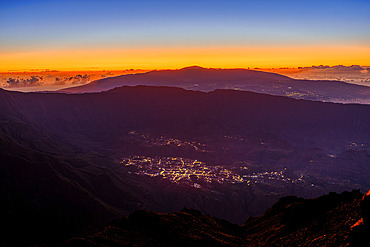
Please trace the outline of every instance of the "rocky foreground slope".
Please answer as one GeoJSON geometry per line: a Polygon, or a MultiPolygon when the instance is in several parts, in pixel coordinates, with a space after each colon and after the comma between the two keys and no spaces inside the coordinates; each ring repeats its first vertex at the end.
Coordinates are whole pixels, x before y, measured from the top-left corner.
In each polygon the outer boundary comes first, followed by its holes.
{"type": "Polygon", "coordinates": [[[126,218],[114,221],[102,229],[95,232],[71,239],[60,245],[65,246],[366,246],[370,243],[368,238],[370,219],[370,194],[364,195],[357,191],[339,193],[333,193],[313,199],[305,199],[292,196],[282,198],[261,217],[249,217],[243,225],[232,224],[226,221],[202,214],[198,211],[186,208],[180,212],[172,213],[159,213],[144,211],[136,211],[126,218]]]}

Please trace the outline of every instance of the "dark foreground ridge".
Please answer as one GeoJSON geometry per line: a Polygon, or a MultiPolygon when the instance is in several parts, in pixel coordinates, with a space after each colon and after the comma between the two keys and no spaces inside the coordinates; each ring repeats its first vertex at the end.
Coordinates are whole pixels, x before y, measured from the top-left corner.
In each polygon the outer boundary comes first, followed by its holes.
{"type": "Polygon", "coordinates": [[[113,221],[104,228],[93,233],[74,238],[67,241],[61,246],[370,246],[366,235],[369,231],[369,215],[370,209],[369,204],[370,196],[363,196],[359,191],[355,190],[351,192],[333,193],[313,199],[305,199],[292,196],[282,198],[260,217],[249,217],[243,225],[232,224],[226,221],[202,214],[196,210],[185,208],[181,212],[171,213],[158,213],[147,211],[136,211],[128,217],[113,221]]]}

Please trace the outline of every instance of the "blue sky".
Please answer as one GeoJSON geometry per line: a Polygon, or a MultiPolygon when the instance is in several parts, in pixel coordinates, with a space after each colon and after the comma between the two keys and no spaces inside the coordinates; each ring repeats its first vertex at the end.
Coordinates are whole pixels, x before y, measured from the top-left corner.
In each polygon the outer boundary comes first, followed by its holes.
{"type": "Polygon", "coordinates": [[[84,67],[119,68],[126,66],[140,68],[176,67],[196,63],[206,66],[248,67],[252,66],[305,66],[324,63],[331,65],[358,63],[364,65],[370,64],[370,1],[353,0],[349,1],[279,1],[219,0],[155,1],[143,0],[121,1],[87,1],[83,0],[45,1],[38,0],[20,1],[0,1],[0,70],[42,68],[78,69],[84,67]],[[157,56],[163,59],[156,61],[157,56]]]}
{"type": "Polygon", "coordinates": [[[287,45],[328,43],[343,44],[370,44],[370,1],[235,1],[231,0],[217,1],[151,1],[137,0],[135,1],[2,1],[0,12],[1,33],[0,40],[0,49],[24,49],[36,47],[49,47],[100,46],[108,45],[119,46],[199,46],[222,45],[275,44],[289,44],[287,45]]]}

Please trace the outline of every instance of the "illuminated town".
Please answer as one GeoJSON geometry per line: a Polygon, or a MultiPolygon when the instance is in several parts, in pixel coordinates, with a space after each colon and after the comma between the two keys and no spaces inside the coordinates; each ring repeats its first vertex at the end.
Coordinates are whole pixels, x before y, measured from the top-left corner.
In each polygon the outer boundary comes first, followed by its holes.
{"type": "Polygon", "coordinates": [[[197,142],[193,142],[181,140],[173,138],[167,138],[163,136],[161,136],[157,138],[151,137],[151,135],[147,133],[140,133],[136,131],[133,130],[128,133],[128,135],[133,137],[138,138],[145,142],[147,144],[157,146],[163,146],[184,147],[189,147],[199,152],[212,152],[205,149],[205,144],[204,144],[197,142]]]}
{"type": "Polygon", "coordinates": [[[278,171],[268,171],[257,173],[250,173],[247,166],[230,167],[215,165],[217,166],[212,166],[200,161],[178,157],[156,157],[134,156],[129,158],[125,158],[120,161],[128,170],[128,174],[133,174],[154,177],[158,177],[176,183],[186,184],[196,188],[200,188],[205,184],[216,183],[223,184],[227,183],[231,184],[240,183],[245,183],[249,185],[256,183],[266,184],[275,181],[280,181],[286,183],[291,183],[304,182],[303,175],[294,179],[286,176],[286,170],[278,171]]]}

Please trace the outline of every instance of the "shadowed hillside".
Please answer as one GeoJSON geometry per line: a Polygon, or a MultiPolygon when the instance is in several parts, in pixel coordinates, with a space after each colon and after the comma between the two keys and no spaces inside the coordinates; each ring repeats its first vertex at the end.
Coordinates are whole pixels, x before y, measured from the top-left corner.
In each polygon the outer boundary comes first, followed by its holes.
{"type": "Polygon", "coordinates": [[[349,246],[366,246],[366,234],[363,228],[368,227],[368,222],[356,227],[356,222],[367,216],[369,209],[368,205],[360,207],[369,198],[361,199],[363,195],[357,191],[339,193],[334,193],[314,199],[306,199],[294,197],[283,197],[260,217],[251,217],[242,225],[231,224],[226,221],[215,218],[208,215],[203,215],[198,211],[185,208],[182,212],[164,214],[144,211],[136,211],[126,218],[112,222],[102,229],[93,233],[74,238],[64,243],[63,246],[349,246]]]}
{"type": "Polygon", "coordinates": [[[161,212],[172,212],[187,207],[239,224],[248,216],[258,216],[283,196],[294,195],[310,198],[333,191],[337,192],[357,188],[363,191],[370,186],[368,179],[370,173],[368,149],[370,141],[368,127],[370,122],[369,105],[348,105],[297,100],[284,97],[232,90],[218,90],[206,93],[175,88],[138,86],[117,88],[106,92],[86,94],[55,94],[10,92],[0,89],[0,180],[2,225],[6,230],[1,241],[18,245],[50,243],[73,236],[82,231],[99,226],[108,220],[124,216],[137,209],[161,212]]]}

